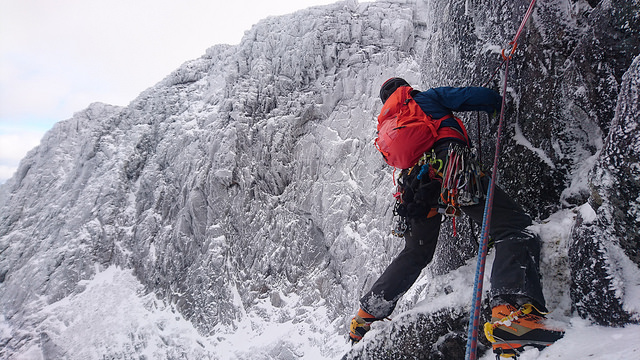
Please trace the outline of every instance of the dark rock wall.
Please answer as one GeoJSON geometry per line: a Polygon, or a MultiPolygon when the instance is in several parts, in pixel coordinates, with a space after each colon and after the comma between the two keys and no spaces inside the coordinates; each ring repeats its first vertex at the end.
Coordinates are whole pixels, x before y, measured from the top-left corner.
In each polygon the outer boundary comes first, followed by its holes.
{"type": "Polygon", "coordinates": [[[640,57],[637,57],[622,79],[615,116],[609,129],[609,134],[593,169],[589,174],[591,193],[587,210],[593,211],[580,216],[573,233],[573,240],[570,251],[571,266],[573,274],[571,289],[572,300],[576,309],[581,316],[593,319],[596,323],[615,326],[621,326],[627,323],[640,321],[640,316],[636,307],[629,309],[625,301],[626,288],[633,284],[633,279],[628,279],[625,275],[625,267],[640,266],[640,168],[640,116],[640,57]]]}
{"type": "MultiPolygon", "coordinates": [[[[402,245],[390,235],[393,186],[390,171],[373,147],[379,85],[390,76],[403,76],[419,89],[440,86],[488,86],[501,92],[500,51],[513,38],[530,1],[493,0],[415,1],[382,1],[360,4],[351,1],[264,20],[248,32],[240,45],[212,47],[202,58],[190,61],[122,109],[98,104],[55,126],[21,164],[16,176],[0,188],[0,298],[4,317],[17,330],[7,347],[21,348],[38,341],[28,332],[39,324],[30,314],[82,289],[81,280],[89,279],[101,268],[114,265],[132,269],[145,288],[176,308],[204,334],[234,330],[244,313],[268,321],[309,321],[306,310],[326,306],[332,322],[319,332],[341,332],[363,294],[402,245]],[[266,315],[261,309],[264,305],[277,309],[266,315]]],[[[618,325],[638,320],[637,309],[624,302],[627,263],[638,265],[639,216],[638,60],[631,64],[640,51],[640,4],[636,1],[540,0],[520,39],[510,66],[498,183],[539,221],[560,209],[582,206],[572,243],[572,297],[577,313],[603,324],[618,325]],[[611,316],[597,314],[605,308],[611,316]],[[592,212],[582,205],[589,200],[592,212]]],[[[406,324],[394,326],[379,339],[424,332],[415,338],[432,358],[457,358],[464,334],[463,311],[454,308],[406,319],[406,324]],[[432,350],[439,338],[447,346],[432,350]]],[[[452,238],[448,223],[444,228],[432,272],[445,275],[475,254],[471,228],[463,218],[458,223],[463,240],[452,238]]],[[[481,115],[478,128],[475,114],[461,114],[474,141],[479,132],[484,163],[492,165],[497,119],[481,115]]],[[[385,343],[389,354],[406,354],[401,346],[414,346],[400,341],[385,343]]]]}

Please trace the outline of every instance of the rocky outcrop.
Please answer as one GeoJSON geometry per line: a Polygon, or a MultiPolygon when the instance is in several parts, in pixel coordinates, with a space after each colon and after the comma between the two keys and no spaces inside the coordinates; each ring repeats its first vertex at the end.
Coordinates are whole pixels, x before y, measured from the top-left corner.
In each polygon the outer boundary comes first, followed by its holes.
{"type": "MultiPolygon", "coordinates": [[[[484,85],[499,90],[501,76],[491,77],[501,61],[497,54],[511,40],[529,1],[398,1],[364,3],[349,1],[266,19],[249,30],[239,46],[213,46],[203,57],[188,62],[123,108],[97,104],[56,125],[22,162],[15,176],[0,187],[0,329],[0,357],[32,351],[64,353],[64,322],[42,321],[54,316],[42,310],[84,292],[86,282],[107,267],[130,268],[144,290],[180,314],[215,343],[249,323],[250,335],[266,333],[269,324],[312,324],[304,329],[325,339],[341,339],[359,298],[403,244],[389,234],[393,201],[391,172],[373,146],[380,83],[392,76],[403,76],[418,89],[439,86],[484,85]]],[[[560,209],[581,206],[589,199],[594,211],[582,206],[572,248],[572,300],[579,313],[603,324],[617,325],[637,321],[638,310],[624,300],[625,279],[637,269],[638,199],[637,99],[638,61],[629,67],[639,52],[638,1],[540,0],[511,63],[507,103],[507,119],[500,161],[500,182],[538,221],[560,209]],[[596,315],[603,307],[609,316],[596,315]]],[[[400,319],[363,346],[405,355],[400,345],[414,349],[417,342],[432,358],[457,358],[464,336],[464,305],[457,304],[400,319]]],[[[443,276],[475,255],[471,229],[463,218],[458,223],[462,240],[443,229],[436,258],[426,273],[443,276]]],[[[483,160],[491,163],[497,122],[482,115],[478,129],[475,114],[461,114],[474,140],[480,132],[483,160]]],[[[447,293],[422,282],[399,304],[398,312],[447,293]]],[[[295,346],[285,337],[263,359],[295,353],[295,346]]],[[[316,341],[324,353],[336,353],[331,341],[316,341]]],[[[139,341],[131,351],[142,355],[139,341]]]]}
{"type": "MultiPolygon", "coordinates": [[[[356,345],[352,351],[343,357],[343,360],[356,359],[381,360],[388,359],[404,359],[437,360],[464,359],[467,335],[465,329],[468,323],[468,313],[458,309],[444,309],[435,313],[420,313],[412,314],[408,313],[394,320],[394,322],[380,330],[372,330],[375,334],[375,340],[356,345]]],[[[486,346],[480,343],[480,353],[486,351],[486,346]]]]}
{"type": "Polygon", "coordinates": [[[615,114],[604,146],[596,159],[596,163],[589,175],[589,182],[592,191],[585,211],[581,214],[574,230],[570,254],[572,274],[571,294],[575,308],[581,316],[589,318],[600,324],[617,326],[640,321],[639,307],[626,299],[628,287],[638,281],[633,275],[634,266],[640,265],[640,155],[640,99],[640,58],[638,56],[623,78],[615,114]]]}

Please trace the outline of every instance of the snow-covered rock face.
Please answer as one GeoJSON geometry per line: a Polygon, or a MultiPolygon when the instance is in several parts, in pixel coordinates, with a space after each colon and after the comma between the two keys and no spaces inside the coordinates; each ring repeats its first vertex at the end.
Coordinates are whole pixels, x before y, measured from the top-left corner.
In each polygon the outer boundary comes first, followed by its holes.
{"type": "Polygon", "coordinates": [[[611,124],[606,142],[598,157],[598,161],[589,175],[592,192],[589,203],[583,206],[584,210],[580,214],[580,219],[574,231],[571,250],[572,270],[575,275],[572,282],[572,295],[577,312],[602,324],[619,326],[633,321],[640,322],[640,308],[630,300],[633,290],[630,286],[639,280],[634,276],[640,261],[640,134],[639,130],[640,122],[640,60],[638,56],[623,78],[616,114],[611,124]]]}
{"type": "MultiPolygon", "coordinates": [[[[190,354],[219,356],[225,345],[273,331],[278,341],[258,343],[264,358],[294,358],[301,350],[294,343],[302,338],[329,358],[334,358],[357,301],[403,244],[390,235],[393,185],[391,172],[373,146],[380,84],[391,76],[402,76],[419,89],[437,86],[487,85],[498,90],[501,76],[491,77],[501,61],[497,54],[513,37],[529,1],[397,1],[360,4],[350,1],[264,20],[250,29],[239,46],[213,46],[202,58],[190,61],[123,108],[97,104],[56,125],[22,162],[17,174],[0,188],[0,304],[4,318],[0,331],[0,356],[35,352],[54,357],[73,347],[64,343],[68,324],[79,320],[55,314],[104,287],[85,282],[104,270],[132,292],[145,290],[136,312],[141,317],[159,306],[148,295],[153,292],[169,309],[175,309],[216,345],[190,354]],[[130,274],[118,275],[113,266],[131,270],[142,286],[132,286],[130,274]],[[295,333],[281,333],[277,324],[289,324],[295,333]]],[[[604,171],[616,152],[602,150],[605,134],[614,137],[638,119],[637,86],[621,85],[624,72],[629,85],[638,78],[629,67],[639,48],[638,3],[633,1],[540,1],[511,63],[500,182],[534,216],[543,219],[560,208],[583,205],[590,193],[587,175],[602,153],[593,171],[604,186],[604,171]],[[617,103],[617,130],[609,129],[617,103]]],[[[473,240],[452,239],[445,229],[430,273],[444,274],[473,255],[473,240]]],[[[630,191],[615,199],[631,204],[612,237],[638,228],[637,192],[630,191]]],[[[497,123],[481,115],[482,155],[487,163],[492,159],[497,123]]],[[[638,163],[637,137],[607,141],[636,150],[619,154],[614,161],[638,163]]],[[[398,312],[442,290],[423,286],[398,305],[398,312]]],[[[129,345],[137,355],[151,342],[132,336],[128,345],[99,348],[117,355],[129,345]]],[[[145,336],[180,337],[161,314],[157,332],[149,330],[145,336]]],[[[477,137],[476,114],[463,116],[473,140],[477,137]]],[[[625,237],[620,244],[634,260],[633,245],[636,239],[625,237]]],[[[203,339],[176,341],[180,349],[203,339]]],[[[436,313],[460,315],[459,308],[436,313]]]]}

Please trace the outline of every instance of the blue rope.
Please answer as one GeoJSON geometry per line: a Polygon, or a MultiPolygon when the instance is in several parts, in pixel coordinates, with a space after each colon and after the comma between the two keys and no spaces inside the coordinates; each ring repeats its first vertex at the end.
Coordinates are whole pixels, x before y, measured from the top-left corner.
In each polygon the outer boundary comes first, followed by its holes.
{"type": "Polygon", "coordinates": [[[490,179],[483,219],[482,230],[482,237],[479,246],[479,250],[476,268],[476,274],[474,284],[472,307],[470,315],[468,330],[468,336],[465,359],[469,360],[476,359],[477,353],[477,345],[479,322],[483,285],[484,272],[486,261],[486,257],[488,250],[488,241],[493,201],[493,196],[495,187],[493,179],[490,179]]]}
{"type": "Polygon", "coordinates": [[[479,247],[473,294],[472,307],[469,321],[467,347],[465,359],[470,360],[475,360],[477,357],[477,345],[479,321],[482,297],[484,272],[488,247],[488,240],[490,231],[491,217],[493,206],[493,200],[495,188],[495,179],[497,172],[500,148],[500,140],[503,126],[505,102],[508,73],[509,58],[507,58],[505,68],[505,79],[503,87],[503,93],[499,123],[496,141],[496,148],[494,158],[492,173],[489,183],[483,219],[482,232],[482,236],[479,247]]]}
{"type": "Polygon", "coordinates": [[[479,321],[482,297],[483,282],[486,257],[488,250],[488,243],[495,186],[500,147],[500,141],[503,125],[509,63],[512,55],[517,47],[517,41],[525,25],[532,13],[537,0],[532,0],[528,9],[514,38],[510,44],[512,47],[510,54],[506,57],[503,50],[503,56],[505,64],[505,70],[500,117],[496,141],[496,148],[494,158],[492,174],[489,183],[483,219],[482,232],[482,238],[479,245],[478,257],[476,271],[472,304],[472,308],[469,321],[467,346],[465,360],[473,360],[477,359],[477,346],[479,321]]]}

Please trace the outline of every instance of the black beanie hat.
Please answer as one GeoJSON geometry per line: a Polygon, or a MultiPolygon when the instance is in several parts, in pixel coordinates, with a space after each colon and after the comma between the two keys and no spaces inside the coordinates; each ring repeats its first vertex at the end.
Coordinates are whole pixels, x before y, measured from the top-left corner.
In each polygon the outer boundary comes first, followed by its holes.
{"type": "Polygon", "coordinates": [[[404,79],[397,77],[393,77],[384,82],[380,89],[380,98],[384,104],[389,97],[394,93],[397,88],[404,86],[411,86],[404,79]]]}

